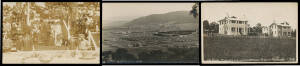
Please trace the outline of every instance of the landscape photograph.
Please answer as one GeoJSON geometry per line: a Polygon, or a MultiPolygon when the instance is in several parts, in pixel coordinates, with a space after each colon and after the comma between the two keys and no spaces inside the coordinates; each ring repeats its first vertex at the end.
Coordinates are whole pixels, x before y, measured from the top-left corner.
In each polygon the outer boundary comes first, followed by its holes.
{"type": "Polygon", "coordinates": [[[100,2],[3,2],[2,17],[3,15],[2,24],[3,29],[2,36],[2,63],[5,64],[100,64],[100,6],[100,2]]]}
{"type": "Polygon", "coordinates": [[[202,66],[300,66],[298,65],[199,65],[202,66]]]}
{"type": "Polygon", "coordinates": [[[103,64],[145,64],[149,63],[153,64],[166,63],[200,63],[199,50],[199,15],[199,3],[190,2],[192,3],[103,3],[102,40],[102,60],[101,60],[103,64]]]}
{"type": "Polygon", "coordinates": [[[233,3],[227,2],[229,3],[201,3],[201,24],[202,29],[201,34],[202,34],[201,41],[202,41],[201,45],[202,55],[201,53],[202,60],[204,64],[248,64],[253,63],[257,64],[264,63],[298,63],[298,8],[298,4],[291,2],[283,3],[265,2],[249,3],[247,2],[233,3]]]}

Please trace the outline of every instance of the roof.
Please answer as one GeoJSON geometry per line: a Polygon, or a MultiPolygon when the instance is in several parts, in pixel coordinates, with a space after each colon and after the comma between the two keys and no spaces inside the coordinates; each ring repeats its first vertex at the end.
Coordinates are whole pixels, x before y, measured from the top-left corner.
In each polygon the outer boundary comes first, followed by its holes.
{"type": "Polygon", "coordinates": [[[219,21],[219,22],[225,20],[233,20],[244,21],[248,21],[246,19],[242,19],[234,16],[230,17],[226,17],[220,20],[219,21]]]}
{"type": "Polygon", "coordinates": [[[269,28],[266,26],[262,26],[262,28],[269,28]]]}
{"type": "Polygon", "coordinates": [[[285,26],[290,27],[289,23],[285,21],[286,22],[277,23],[273,22],[270,26],[274,25],[281,26],[285,26]]]}
{"type": "Polygon", "coordinates": [[[289,26],[289,23],[285,21],[285,22],[280,23],[279,25],[282,26],[289,26]]]}

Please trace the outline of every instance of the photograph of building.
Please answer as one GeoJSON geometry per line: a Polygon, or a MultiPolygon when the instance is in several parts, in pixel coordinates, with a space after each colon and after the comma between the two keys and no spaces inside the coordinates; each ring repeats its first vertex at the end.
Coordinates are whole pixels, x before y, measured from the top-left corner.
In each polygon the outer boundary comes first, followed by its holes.
{"type": "Polygon", "coordinates": [[[257,64],[264,63],[298,63],[298,16],[298,4],[290,2],[291,3],[281,3],[267,2],[250,3],[246,2],[234,3],[227,2],[225,3],[201,3],[201,18],[202,32],[201,30],[202,37],[201,37],[202,63],[207,64],[246,64],[253,63],[257,64]]]}
{"type": "Polygon", "coordinates": [[[291,27],[288,22],[284,22],[280,23],[279,24],[277,23],[273,23],[269,26],[268,30],[270,31],[268,32],[266,33],[270,33],[268,34],[275,37],[282,36],[291,36],[292,31],[291,27]]]}
{"type": "Polygon", "coordinates": [[[234,16],[230,17],[228,16],[223,19],[219,21],[219,34],[232,35],[247,35],[248,33],[248,29],[249,25],[247,23],[248,21],[244,19],[240,19],[237,17],[234,16]]]}

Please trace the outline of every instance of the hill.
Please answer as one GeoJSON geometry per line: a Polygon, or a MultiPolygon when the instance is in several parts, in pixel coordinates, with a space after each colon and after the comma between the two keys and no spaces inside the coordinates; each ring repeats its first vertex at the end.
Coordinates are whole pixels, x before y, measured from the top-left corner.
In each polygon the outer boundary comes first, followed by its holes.
{"type": "Polygon", "coordinates": [[[129,28],[129,31],[170,31],[187,30],[195,30],[199,21],[200,20],[195,18],[187,11],[174,11],[176,12],[171,12],[163,14],[154,14],[142,17],[140,17],[131,21],[127,23],[122,26],[123,27],[129,28]]]}

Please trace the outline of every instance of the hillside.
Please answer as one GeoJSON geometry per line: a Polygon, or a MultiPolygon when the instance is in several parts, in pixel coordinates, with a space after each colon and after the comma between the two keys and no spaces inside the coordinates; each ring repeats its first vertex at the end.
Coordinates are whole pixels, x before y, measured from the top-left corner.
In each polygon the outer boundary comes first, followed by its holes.
{"type": "Polygon", "coordinates": [[[163,14],[154,14],[142,17],[140,17],[136,19],[132,20],[132,21],[127,23],[122,26],[123,27],[129,28],[130,31],[168,31],[185,30],[195,30],[199,21],[200,20],[195,18],[187,11],[174,11],[176,12],[171,12],[163,14]]]}

